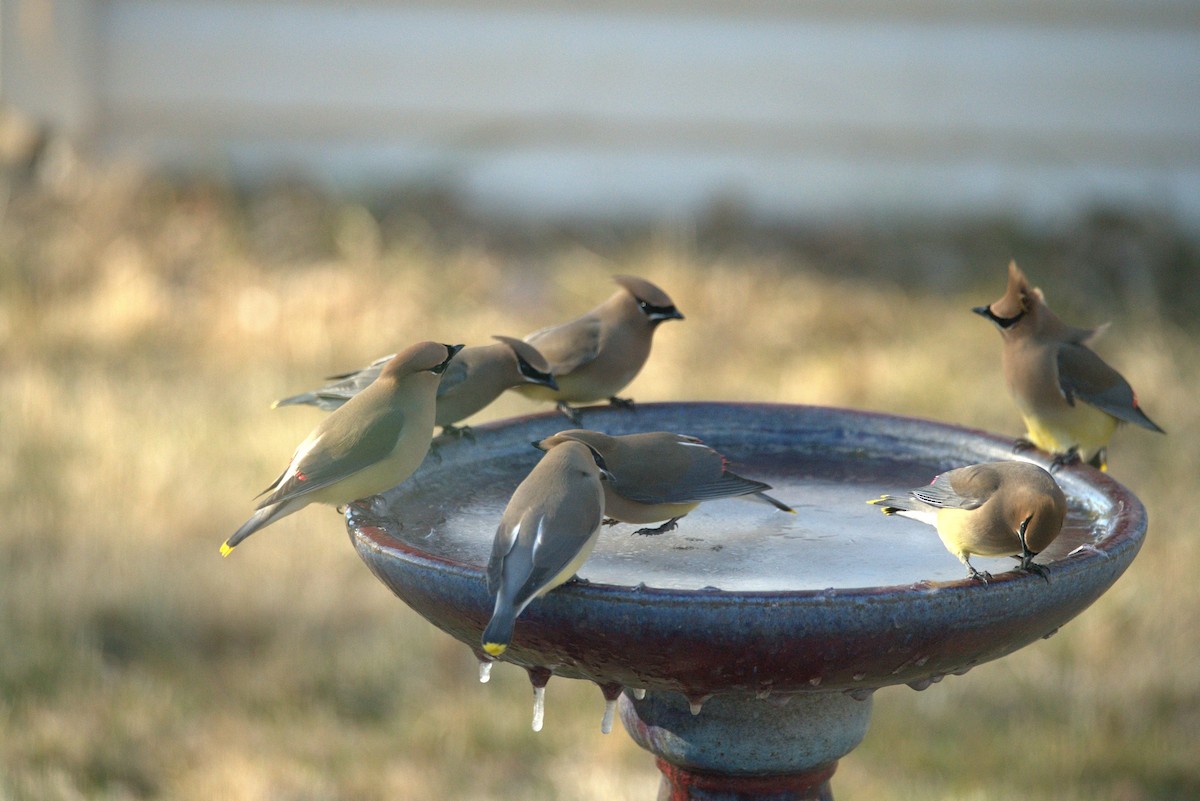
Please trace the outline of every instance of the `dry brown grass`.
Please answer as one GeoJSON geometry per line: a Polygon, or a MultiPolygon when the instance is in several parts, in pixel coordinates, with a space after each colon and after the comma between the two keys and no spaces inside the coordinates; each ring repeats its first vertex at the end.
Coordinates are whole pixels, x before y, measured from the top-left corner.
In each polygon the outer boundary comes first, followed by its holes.
{"type": "MultiPolygon", "coordinates": [[[[918,694],[903,688],[880,692],[868,740],[842,764],[834,783],[840,798],[1165,800],[1200,796],[1199,538],[1194,533],[1200,344],[1195,323],[1197,249],[1160,224],[1097,219],[1080,231],[1036,235],[998,225],[957,231],[857,229],[789,232],[708,226],[624,236],[605,230],[504,232],[417,204],[368,209],[294,187],[242,197],[220,183],[179,186],[127,172],[77,175],[56,187],[13,187],[0,220],[0,790],[4,801],[103,799],[647,799],[656,792],[653,762],[622,733],[598,734],[603,701],[595,688],[557,679],[550,684],[546,732],[531,733],[526,677],[502,666],[480,687],[470,653],[396,602],[359,562],[335,513],[316,507],[284,520],[221,561],[216,548],[251,510],[251,500],[316,420],[316,411],[267,409],[269,401],[419,338],[480,343],[491,333],[521,333],[586,309],[609,293],[611,272],[641,273],[668,289],[689,319],[662,329],[650,365],[629,390],[638,399],[738,399],[845,405],[920,415],[1017,433],[1017,423],[998,374],[999,337],[966,309],[1000,294],[1005,260],[1015,253],[1069,320],[1115,323],[1099,349],[1125,372],[1169,437],[1122,430],[1113,448],[1112,471],[1144,499],[1152,526],[1143,552],[1114,590],[1057,636],[918,694]]],[[[514,396],[484,414],[488,418],[532,411],[532,404],[514,396]]]]}

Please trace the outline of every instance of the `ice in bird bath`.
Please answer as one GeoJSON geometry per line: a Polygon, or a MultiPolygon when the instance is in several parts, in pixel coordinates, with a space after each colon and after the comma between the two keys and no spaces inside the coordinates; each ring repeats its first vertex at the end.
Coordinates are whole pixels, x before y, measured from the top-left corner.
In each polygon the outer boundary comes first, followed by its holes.
{"type": "MultiPolygon", "coordinates": [[[[967,574],[964,566],[944,548],[933,527],[901,517],[886,518],[868,500],[930,482],[932,475],[914,475],[911,463],[864,462],[854,474],[831,475],[827,466],[757,464],[752,476],[772,484],[771,495],[795,507],[796,514],[786,514],[763,502],[734,498],[704,503],[681,520],[676,530],[653,536],[636,536],[637,524],[605,526],[593,553],[577,574],[581,579],[600,584],[686,590],[713,588],[733,592],[820,590],[831,588],[881,587],[961,580],[967,574]]],[[[496,528],[513,488],[511,480],[485,481],[493,469],[479,467],[481,481],[472,488],[470,499],[441,498],[433,481],[423,494],[431,509],[438,510],[431,520],[419,514],[406,521],[400,538],[419,537],[419,546],[432,554],[480,566],[487,564],[496,528]]],[[[1106,526],[1105,520],[1077,500],[1072,502],[1062,536],[1038,561],[1060,558],[1077,546],[1091,543],[1106,526]]],[[[1015,559],[974,557],[971,562],[980,570],[998,574],[1015,568],[1015,559]]]]}

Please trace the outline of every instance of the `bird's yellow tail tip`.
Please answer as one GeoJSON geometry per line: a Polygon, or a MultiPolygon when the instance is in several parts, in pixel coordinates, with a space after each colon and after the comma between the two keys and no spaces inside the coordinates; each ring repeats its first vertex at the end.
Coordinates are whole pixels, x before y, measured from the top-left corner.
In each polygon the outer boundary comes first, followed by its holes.
{"type": "Polygon", "coordinates": [[[501,643],[484,643],[483,646],[484,651],[491,656],[496,657],[500,656],[506,649],[508,645],[501,643]]]}
{"type": "Polygon", "coordinates": [[[220,549],[220,553],[222,557],[226,557],[232,552],[234,548],[227,541],[221,545],[220,549]]]}
{"type": "Polygon", "coordinates": [[[880,511],[884,514],[888,516],[895,514],[895,509],[888,506],[883,506],[890,500],[886,496],[881,498],[865,501],[869,505],[876,505],[882,507],[880,511]]]}

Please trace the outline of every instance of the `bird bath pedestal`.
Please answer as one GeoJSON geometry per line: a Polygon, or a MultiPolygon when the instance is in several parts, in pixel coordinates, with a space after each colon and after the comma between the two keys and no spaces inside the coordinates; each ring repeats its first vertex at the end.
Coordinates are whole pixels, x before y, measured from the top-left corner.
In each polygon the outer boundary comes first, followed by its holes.
{"type": "MultiPolygon", "coordinates": [[[[796,508],[796,516],[741,499],[706,503],[682,520],[676,531],[654,537],[630,537],[633,526],[607,528],[577,581],[562,586],[527,607],[501,660],[525,667],[537,687],[552,675],[594,681],[610,700],[620,697],[620,717],[636,742],[656,755],[663,777],[659,799],[721,801],[827,799],[836,762],[860,743],[869,723],[872,693],[882,687],[904,683],[918,690],[1047,637],[1097,599],[1131,563],[1146,533],[1145,509],[1127,489],[1091,467],[1069,467],[1055,474],[1071,504],[1063,533],[1038,559],[1047,577],[1012,570],[1012,559],[972,559],[995,576],[988,585],[968,578],[962,565],[942,547],[934,530],[917,522],[884,517],[868,499],[927,483],[938,473],[966,464],[1012,458],[1011,441],[973,430],[896,416],[804,406],[686,403],[639,405],[636,410],[588,409],[584,425],[612,434],[667,430],[700,437],[727,456],[735,472],[773,484],[772,494],[796,508]]],[[[545,414],[478,427],[473,440],[445,442],[410,481],[386,494],[386,512],[348,511],[350,537],[372,572],[417,612],[476,651],[492,609],[483,574],[500,512],[512,491],[541,456],[528,443],[569,427],[558,415],[545,414]]]]}

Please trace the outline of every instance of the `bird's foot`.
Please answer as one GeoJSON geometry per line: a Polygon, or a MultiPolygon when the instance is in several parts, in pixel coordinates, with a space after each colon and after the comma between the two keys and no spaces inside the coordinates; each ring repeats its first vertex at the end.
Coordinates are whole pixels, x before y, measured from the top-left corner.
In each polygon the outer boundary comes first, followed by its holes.
{"type": "Polygon", "coordinates": [[[1046,583],[1050,583],[1049,571],[1046,566],[1031,561],[1031,560],[1022,559],[1021,563],[1017,569],[1040,576],[1046,583]]]}
{"type": "Polygon", "coordinates": [[[435,458],[440,463],[443,459],[443,458],[439,451],[440,447],[440,444],[437,437],[431,441],[430,446],[427,452],[427,456],[435,458]]]}
{"type": "Polygon", "coordinates": [[[979,571],[967,562],[968,571],[969,569],[970,578],[978,580],[987,586],[992,578],[991,574],[986,571],[979,571]]]}
{"type": "Polygon", "coordinates": [[[1082,460],[1077,447],[1074,446],[1064,453],[1055,455],[1050,464],[1049,468],[1049,472],[1053,473],[1062,467],[1067,466],[1072,466],[1080,464],[1082,460]]]}
{"type": "Polygon", "coordinates": [[[382,495],[374,495],[366,498],[358,499],[338,509],[339,513],[344,514],[348,511],[353,515],[357,524],[364,525],[376,525],[382,523],[387,511],[387,501],[382,495]]]}
{"type": "Polygon", "coordinates": [[[1018,453],[1029,450],[1036,449],[1037,446],[1030,439],[1023,437],[1019,437],[1014,440],[1012,448],[1012,453],[1018,453]]]}
{"type": "Polygon", "coordinates": [[[441,436],[459,439],[467,439],[475,443],[475,436],[471,426],[456,426],[447,424],[442,426],[441,436]]]}
{"type": "Polygon", "coordinates": [[[1088,464],[1104,472],[1107,472],[1107,448],[1100,448],[1097,452],[1088,462],[1088,464]]]}
{"type": "Polygon", "coordinates": [[[613,526],[618,525],[621,521],[614,518],[609,517],[605,517],[602,521],[602,526],[613,526]]]}
{"type": "Polygon", "coordinates": [[[631,411],[636,411],[635,401],[631,398],[624,398],[613,396],[608,399],[611,406],[631,411]]]}
{"type": "Polygon", "coordinates": [[[555,408],[576,426],[581,426],[582,422],[578,412],[564,401],[558,401],[555,408]]]}
{"type": "Polygon", "coordinates": [[[679,517],[674,517],[657,527],[652,528],[648,527],[639,529],[633,532],[634,535],[653,536],[669,532],[677,529],[679,517]]]}
{"type": "Polygon", "coordinates": [[[576,574],[569,579],[568,583],[574,584],[585,585],[590,584],[590,580],[579,576],[580,575],[576,574]]]}

